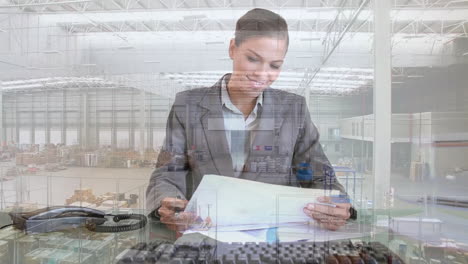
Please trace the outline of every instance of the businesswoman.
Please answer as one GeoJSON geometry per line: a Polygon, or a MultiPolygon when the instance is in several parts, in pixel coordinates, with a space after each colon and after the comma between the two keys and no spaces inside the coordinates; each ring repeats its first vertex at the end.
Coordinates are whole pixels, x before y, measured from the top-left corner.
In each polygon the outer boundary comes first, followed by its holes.
{"type": "MultiPolygon", "coordinates": [[[[147,192],[147,207],[151,212],[151,216],[157,217],[171,229],[180,231],[187,227],[193,216],[182,212],[204,175],[215,174],[281,185],[294,186],[305,185],[310,188],[332,188],[344,192],[343,187],[336,181],[332,168],[319,143],[319,134],[311,119],[304,97],[283,91],[270,88],[280,74],[289,43],[287,23],[281,16],[268,10],[256,8],[247,12],[236,23],[235,37],[230,41],[229,55],[233,63],[232,73],[222,76],[220,80],[211,87],[190,90],[178,94],[170,112],[167,123],[166,139],[155,170],[152,174],[147,192]],[[313,177],[299,182],[296,176],[298,168],[307,164],[313,172],[313,177]]],[[[336,230],[341,226],[354,214],[349,203],[341,203],[333,207],[312,202],[304,206],[304,213],[313,218],[329,230],[336,230]]],[[[317,202],[328,203],[332,202],[328,196],[317,202]]]]}

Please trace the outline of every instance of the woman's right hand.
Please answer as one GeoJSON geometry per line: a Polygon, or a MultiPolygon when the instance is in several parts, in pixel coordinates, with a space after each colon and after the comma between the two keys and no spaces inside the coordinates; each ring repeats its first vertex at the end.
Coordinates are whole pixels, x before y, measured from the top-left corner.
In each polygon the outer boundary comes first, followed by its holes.
{"type": "Polygon", "coordinates": [[[160,221],[166,225],[170,229],[179,232],[187,230],[192,222],[196,217],[191,213],[183,212],[189,201],[170,197],[166,197],[161,201],[161,206],[157,211],[160,217],[160,221]]]}

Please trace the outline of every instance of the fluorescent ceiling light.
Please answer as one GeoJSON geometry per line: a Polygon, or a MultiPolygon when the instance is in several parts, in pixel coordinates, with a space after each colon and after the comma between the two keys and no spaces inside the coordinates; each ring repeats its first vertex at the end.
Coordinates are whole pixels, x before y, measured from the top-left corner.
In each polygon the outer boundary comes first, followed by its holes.
{"type": "MultiPolygon", "coordinates": [[[[25,80],[7,81],[1,83],[4,85],[8,85],[23,84],[28,83],[43,82],[47,81],[54,80],[54,78],[39,78],[37,79],[29,79],[25,80]]],[[[33,68],[38,68],[36,67],[30,67],[33,68]]]]}
{"type": "Polygon", "coordinates": [[[206,18],[206,15],[205,14],[201,14],[199,15],[188,15],[183,17],[184,20],[191,20],[202,19],[206,18]]]}
{"type": "Polygon", "coordinates": [[[62,70],[66,68],[62,67],[39,67],[36,69],[41,70],[62,70]]]}
{"type": "Polygon", "coordinates": [[[358,85],[349,85],[333,84],[313,84],[310,86],[315,87],[330,87],[347,88],[358,88],[362,86],[358,85]]]}
{"type": "Polygon", "coordinates": [[[368,68],[356,68],[338,67],[324,67],[326,68],[321,68],[320,71],[333,71],[350,72],[360,72],[373,73],[374,71],[374,69],[368,68]]]}
{"type": "Polygon", "coordinates": [[[4,89],[14,89],[35,88],[43,87],[43,85],[41,84],[28,84],[24,85],[20,85],[14,86],[4,87],[4,89]]]}
{"type": "Polygon", "coordinates": [[[411,78],[421,78],[425,76],[421,75],[409,75],[406,77],[411,78]]]}
{"type": "MultiPolygon", "coordinates": [[[[242,16],[248,9],[223,10],[221,9],[206,9],[204,10],[172,10],[168,13],[166,10],[138,11],[94,12],[69,12],[64,15],[64,12],[56,13],[49,13],[41,14],[41,20],[53,23],[73,23],[78,22],[87,23],[91,20],[97,23],[117,21],[178,21],[195,17],[205,17],[214,20],[225,20],[230,17],[234,20],[242,16]]],[[[394,21],[414,21],[415,17],[420,21],[465,21],[467,8],[447,10],[433,8],[435,9],[395,10],[391,12],[394,21]]],[[[279,9],[278,13],[288,20],[306,19],[307,18],[333,21],[338,13],[338,8],[328,9],[321,8],[319,9],[307,10],[303,8],[279,9]]],[[[372,10],[362,10],[357,20],[360,21],[373,21],[372,10]]],[[[342,10],[343,19],[351,16],[356,10],[342,10]]],[[[58,2],[48,2],[54,5],[58,2]]]]}
{"type": "Polygon", "coordinates": [[[45,50],[43,51],[42,52],[42,53],[47,54],[57,54],[61,52],[57,50],[45,50]]]}
{"type": "Polygon", "coordinates": [[[424,38],[428,35],[405,35],[407,36],[402,36],[403,39],[413,39],[420,38],[424,38]]]}
{"type": "Polygon", "coordinates": [[[319,41],[322,39],[319,37],[314,37],[310,38],[301,38],[300,41],[319,41]]]}
{"type": "Polygon", "coordinates": [[[321,73],[317,73],[316,76],[317,77],[337,78],[344,79],[349,79],[353,78],[360,79],[369,80],[373,80],[373,76],[371,75],[363,75],[341,74],[337,74],[321,73]]]}
{"type": "Polygon", "coordinates": [[[63,5],[70,4],[81,3],[94,2],[91,0],[76,0],[74,1],[57,1],[53,2],[35,3],[28,3],[20,4],[8,5],[4,5],[0,6],[0,8],[11,8],[30,7],[39,6],[58,5],[63,5]]]}
{"type": "Polygon", "coordinates": [[[47,78],[40,78],[32,79],[18,80],[1,82],[5,85],[25,84],[28,83],[41,83],[57,81],[75,81],[82,82],[99,81],[103,81],[103,79],[94,77],[92,78],[72,77],[49,77],[47,78]]]}
{"type": "Polygon", "coordinates": [[[354,88],[348,88],[332,87],[311,87],[311,90],[321,90],[326,91],[337,90],[348,91],[357,90],[354,88]]]}
{"type": "MultiPolygon", "coordinates": [[[[208,18],[211,20],[225,20],[230,18],[235,20],[245,14],[249,9],[233,9],[227,10],[217,9],[213,9],[197,10],[172,10],[168,12],[164,10],[140,11],[93,12],[89,12],[81,13],[71,12],[64,16],[63,13],[57,14],[49,13],[45,14],[41,14],[41,19],[43,18],[47,21],[58,23],[67,23],[80,22],[89,23],[89,19],[98,23],[102,22],[121,21],[130,21],[134,20],[139,21],[176,21],[201,18],[208,18]]],[[[307,18],[319,18],[322,20],[334,20],[338,11],[336,10],[323,10],[317,11],[312,14],[301,8],[292,8],[290,9],[286,9],[278,10],[278,13],[283,16],[286,20],[290,19],[307,18]]],[[[364,15],[360,19],[367,19],[364,15]]],[[[349,11],[344,11],[342,12],[346,13],[349,11]]]]}
{"type": "Polygon", "coordinates": [[[119,46],[118,49],[122,50],[126,50],[133,49],[135,48],[132,46],[119,46]]]}
{"type": "Polygon", "coordinates": [[[346,83],[348,84],[363,85],[368,84],[368,81],[360,80],[352,80],[340,79],[336,80],[332,79],[313,79],[312,82],[314,84],[320,83],[333,84],[337,83],[342,84],[346,83]]]}
{"type": "Polygon", "coordinates": [[[224,44],[224,42],[222,41],[208,41],[204,43],[207,45],[213,45],[220,44],[224,44]]]}
{"type": "Polygon", "coordinates": [[[467,56],[468,54],[468,52],[466,52],[461,55],[463,56],[467,56]]]}

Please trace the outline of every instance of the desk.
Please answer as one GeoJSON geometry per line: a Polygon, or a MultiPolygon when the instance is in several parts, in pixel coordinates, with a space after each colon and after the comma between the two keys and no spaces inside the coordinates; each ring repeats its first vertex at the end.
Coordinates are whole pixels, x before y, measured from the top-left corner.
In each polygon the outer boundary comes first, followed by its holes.
{"type": "Polygon", "coordinates": [[[92,264],[99,263],[113,263],[114,257],[124,250],[140,242],[147,242],[150,238],[149,233],[152,228],[165,239],[175,239],[175,235],[157,223],[149,223],[146,228],[140,230],[120,233],[97,233],[89,231],[85,228],[73,228],[68,231],[46,233],[44,234],[28,234],[10,227],[0,230],[0,263],[22,264],[61,263],[71,264],[78,263],[92,264]]]}
{"type": "MultiPolygon", "coordinates": [[[[134,231],[119,233],[95,233],[83,228],[75,228],[68,231],[47,233],[45,234],[28,234],[10,227],[0,230],[0,263],[23,264],[62,263],[70,264],[81,263],[89,264],[93,263],[113,263],[116,256],[125,250],[140,242],[146,242],[153,241],[157,239],[171,241],[176,241],[176,236],[175,232],[168,230],[164,225],[157,221],[150,220],[145,228],[134,231]]],[[[198,234],[192,234],[178,238],[183,241],[189,240],[193,241],[205,237],[198,234]]]]}
{"type": "MultiPolygon", "coordinates": [[[[91,232],[84,228],[77,228],[62,232],[56,232],[44,234],[26,234],[11,227],[0,230],[0,263],[23,264],[60,263],[73,264],[78,263],[93,264],[97,263],[101,264],[114,263],[115,258],[126,249],[131,247],[141,242],[149,242],[157,239],[171,241],[176,241],[176,236],[175,232],[168,230],[164,225],[157,221],[150,220],[145,228],[134,231],[119,233],[97,233],[91,232]]],[[[356,239],[366,241],[378,241],[389,247],[393,252],[404,254],[399,256],[408,260],[412,257],[406,253],[411,254],[418,247],[413,245],[417,245],[418,241],[401,235],[393,234],[385,228],[375,228],[376,232],[367,233],[356,239]],[[405,243],[409,245],[407,250],[399,250],[400,246],[405,243]]],[[[204,238],[197,234],[192,234],[183,236],[178,241],[194,240],[204,238]]],[[[370,223],[362,222],[361,225],[373,225],[370,223]]]]}

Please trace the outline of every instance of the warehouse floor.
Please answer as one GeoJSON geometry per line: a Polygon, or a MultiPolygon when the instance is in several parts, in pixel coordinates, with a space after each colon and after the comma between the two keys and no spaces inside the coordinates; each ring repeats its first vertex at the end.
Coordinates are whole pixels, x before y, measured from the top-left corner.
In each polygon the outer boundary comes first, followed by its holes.
{"type": "Polygon", "coordinates": [[[418,236],[423,240],[427,240],[427,237],[452,239],[457,242],[468,243],[468,238],[463,230],[468,230],[468,208],[458,207],[438,204],[430,200],[426,202],[420,198],[427,196],[447,197],[452,199],[463,200],[468,200],[468,178],[463,174],[458,175],[455,179],[449,180],[444,178],[432,179],[426,179],[420,182],[413,182],[407,177],[397,174],[393,174],[391,181],[391,185],[395,190],[395,199],[394,208],[398,209],[405,208],[419,209],[419,213],[409,216],[418,218],[437,219],[443,222],[440,234],[434,233],[426,224],[420,233],[413,232],[413,237],[418,238],[418,236]]]}
{"type": "MultiPolygon", "coordinates": [[[[20,176],[13,180],[0,182],[2,201],[1,205],[2,209],[12,205],[17,201],[36,204],[40,207],[54,205],[64,205],[66,200],[74,194],[75,190],[82,189],[91,189],[94,195],[98,196],[109,192],[124,193],[128,196],[133,193],[139,196],[138,208],[143,208],[145,192],[152,168],[132,168],[128,169],[72,167],[62,171],[54,172],[39,171],[36,175],[20,176]],[[22,190],[20,193],[15,190],[22,190]]],[[[449,181],[445,179],[433,180],[427,180],[423,182],[413,182],[401,175],[393,174],[390,185],[396,190],[392,210],[412,210],[412,214],[406,217],[414,217],[438,219],[442,221],[442,231],[438,237],[453,239],[459,242],[468,243],[468,238],[459,231],[468,229],[468,209],[450,206],[438,205],[431,202],[425,204],[417,201],[425,195],[449,196],[468,199],[468,188],[464,177],[449,181]]],[[[366,201],[370,199],[371,184],[370,176],[364,176],[362,198],[358,183],[356,190],[356,202],[362,199],[366,201]]],[[[417,233],[414,238],[419,238],[417,233]]],[[[349,188],[354,187],[350,184],[349,188]]]]}
{"type": "Polygon", "coordinates": [[[74,194],[75,190],[84,189],[91,189],[94,195],[98,196],[109,192],[124,193],[128,196],[130,194],[137,194],[140,198],[141,207],[144,200],[144,194],[153,168],[132,168],[128,169],[98,168],[71,167],[65,170],[54,172],[40,171],[35,174],[19,176],[12,180],[1,182],[2,195],[2,208],[10,206],[16,202],[37,204],[39,206],[64,205],[66,200],[74,194]]]}

